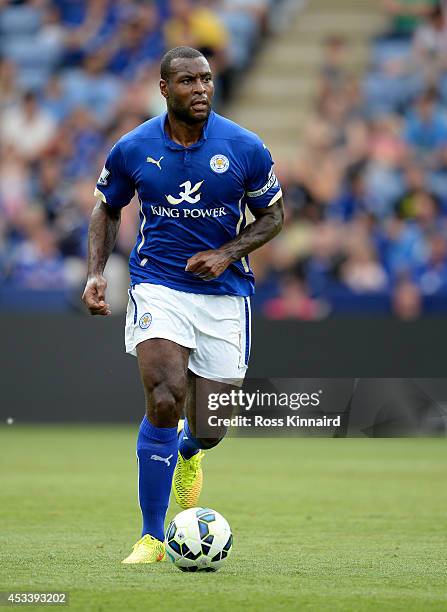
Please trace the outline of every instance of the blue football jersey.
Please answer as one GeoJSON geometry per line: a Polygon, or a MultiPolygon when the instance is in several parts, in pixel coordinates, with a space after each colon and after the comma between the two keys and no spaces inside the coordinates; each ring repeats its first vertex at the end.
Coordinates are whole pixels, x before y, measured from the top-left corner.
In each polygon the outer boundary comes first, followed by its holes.
{"type": "Polygon", "coordinates": [[[137,191],[140,209],[139,235],[130,257],[130,273],[132,285],[146,282],[163,285],[177,290],[202,294],[221,294],[247,296],[254,293],[254,279],[247,256],[230,265],[224,273],[216,279],[205,281],[185,269],[188,259],[200,251],[218,248],[237,236],[246,225],[246,208],[253,210],[273,205],[283,194],[273,171],[273,162],[269,152],[258,136],[212,111],[203,129],[201,139],[190,147],[185,147],[172,141],[165,131],[166,113],[144,123],[121,138],[110,151],[96,186],[95,195],[112,208],[122,208],[128,204],[137,191]]]}

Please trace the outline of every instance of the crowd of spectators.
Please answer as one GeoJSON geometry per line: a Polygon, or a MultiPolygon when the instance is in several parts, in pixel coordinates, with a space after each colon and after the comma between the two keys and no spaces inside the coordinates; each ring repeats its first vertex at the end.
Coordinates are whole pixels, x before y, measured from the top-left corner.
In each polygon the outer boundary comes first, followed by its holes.
{"type": "Polygon", "coordinates": [[[301,154],[293,163],[278,165],[277,170],[284,188],[287,216],[286,229],[265,251],[252,257],[258,280],[258,306],[271,318],[317,319],[331,313],[393,313],[404,319],[412,319],[424,314],[447,312],[447,23],[441,6],[431,0],[388,0],[384,5],[390,16],[390,28],[372,41],[367,71],[358,78],[351,73],[347,60],[351,52],[349,40],[333,35],[325,43],[325,59],[320,71],[314,118],[308,122],[301,154]]]}
{"type": "MultiPolygon", "coordinates": [[[[335,34],[325,42],[325,61],[320,69],[315,118],[309,120],[300,155],[290,164],[278,163],[276,168],[285,192],[286,226],[280,237],[252,256],[258,288],[254,306],[270,318],[317,319],[337,312],[393,312],[408,320],[424,313],[447,311],[447,33],[445,16],[435,0],[385,0],[391,23],[387,31],[372,41],[369,68],[361,78],[352,75],[348,67],[349,41],[335,34]]],[[[210,59],[218,81],[218,103],[224,103],[238,74],[247,69],[268,23],[269,12],[277,0],[124,0],[0,0],[0,287],[9,291],[65,289],[77,297],[84,278],[87,228],[92,206],[92,189],[110,146],[124,133],[164,109],[158,90],[159,59],[167,48],[185,43],[202,49],[210,59]]],[[[126,259],[136,236],[136,206],[125,207],[117,248],[110,262],[109,274],[117,279],[111,301],[121,307],[127,291],[117,281],[126,282],[126,259]]]]}
{"type": "MultiPolygon", "coordinates": [[[[121,135],[165,109],[158,89],[160,58],[167,49],[184,44],[200,49],[209,59],[215,75],[217,104],[223,104],[230,94],[233,83],[250,64],[261,39],[267,31],[275,0],[0,0],[0,291],[11,300],[22,291],[34,290],[34,297],[28,295],[31,304],[44,291],[71,290],[76,302],[85,274],[87,227],[93,203],[92,190],[110,147],[121,135]]],[[[120,307],[126,294],[119,281],[127,282],[125,262],[136,236],[136,206],[124,209],[122,226],[115,254],[111,259],[109,273],[117,280],[111,284],[111,302],[120,307]]]]}

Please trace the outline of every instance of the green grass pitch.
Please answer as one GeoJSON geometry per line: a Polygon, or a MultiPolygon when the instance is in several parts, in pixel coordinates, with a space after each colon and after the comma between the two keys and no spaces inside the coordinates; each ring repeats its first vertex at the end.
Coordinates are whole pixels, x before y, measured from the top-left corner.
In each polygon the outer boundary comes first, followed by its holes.
{"type": "MultiPolygon", "coordinates": [[[[34,427],[16,425],[0,428],[1,488],[0,517],[0,590],[69,590],[71,610],[123,611],[128,610],[186,611],[291,610],[381,610],[447,610],[447,518],[447,440],[291,439],[230,439],[207,455],[205,466],[205,486],[201,503],[219,510],[229,521],[234,533],[234,551],[226,566],[216,574],[183,574],[168,562],[152,566],[122,566],[120,562],[139,535],[140,521],[137,499],[135,447],[136,427],[34,427]]],[[[179,511],[173,501],[167,518],[179,511]]]]}

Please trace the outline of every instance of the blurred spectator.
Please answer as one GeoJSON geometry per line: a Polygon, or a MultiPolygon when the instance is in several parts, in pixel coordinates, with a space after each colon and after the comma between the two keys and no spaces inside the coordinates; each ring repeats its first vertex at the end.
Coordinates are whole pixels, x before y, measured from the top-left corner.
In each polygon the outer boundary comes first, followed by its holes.
{"type": "Polygon", "coordinates": [[[426,157],[428,162],[433,158],[432,154],[437,152],[441,148],[447,146],[447,122],[445,114],[440,107],[438,97],[436,92],[432,90],[428,90],[420,97],[408,115],[405,126],[405,138],[418,156],[422,157],[426,157]]]}
{"type": "Polygon", "coordinates": [[[394,219],[388,221],[385,231],[386,233],[386,245],[384,255],[384,262],[393,283],[397,282],[403,275],[410,276],[412,271],[418,267],[424,260],[426,253],[426,248],[424,238],[420,228],[415,224],[408,224],[401,220],[394,219]]]}
{"type": "Polygon", "coordinates": [[[425,22],[416,29],[413,40],[414,52],[418,61],[429,64],[433,61],[437,63],[441,61],[441,66],[446,66],[447,40],[447,26],[443,8],[439,5],[433,7],[425,22]]]}
{"type": "Polygon", "coordinates": [[[373,201],[368,201],[369,195],[366,190],[364,169],[361,165],[360,167],[355,167],[347,174],[345,184],[337,197],[333,200],[329,202],[326,213],[328,218],[345,222],[351,221],[356,216],[360,213],[365,212],[374,208],[373,201]]]}
{"type": "Polygon", "coordinates": [[[30,238],[19,245],[15,252],[9,277],[9,281],[17,287],[37,289],[53,289],[64,290],[68,285],[65,273],[65,262],[57,246],[56,237],[50,229],[45,227],[34,232],[30,238]]]}
{"type": "Polygon", "coordinates": [[[426,189],[427,183],[426,174],[421,166],[414,163],[408,163],[403,171],[404,189],[396,201],[395,206],[395,211],[397,216],[402,219],[414,219],[416,206],[415,198],[422,190],[426,189]]]}
{"type": "Polygon", "coordinates": [[[330,222],[321,223],[314,235],[311,248],[311,256],[304,263],[304,271],[311,295],[322,298],[331,293],[331,290],[339,285],[338,277],[339,273],[339,267],[343,259],[342,245],[343,243],[343,236],[338,225],[330,222]]]}
{"type": "Polygon", "coordinates": [[[48,80],[43,91],[41,102],[42,107],[52,118],[57,123],[62,122],[67,116],[71,110],[72,102],[68,94],[64,90],[60,76],[53,74],[48,80]]]}
{"type": "Polygon", "coordinates": [[[59,158],[52,156],[43,156],[36,167],[35,177],[31,184],[32,185],[31,194],[34,201],[39,202],[46,212],[47,218],[50,222],[54,221],[64,205],[67,199],[66,192],[67,185],[63,178],[62,163],[59,158]]]}
{"type": "Polygon", "coordinates": [[[379,262],[373,245],[369,240],[368,236],[357,235],[350,243],[347,250],[347,258],[341,267],[341,279],[346,286],[356,293],[366,293],[383,291],[387,285],[387,280],[385,272],[379,262]]]}
{"type": "Polygon", "coordinates": [[[445,235],[437,233],[432,235],[429,241],[429,252],[427,260],[417,271],[417,281],[424,295],[447,294],[447,241],[445,235]]]}
{"type": "Polygon", "coordinates": [[[254,52],[260,40],[262,33],[266,32],[267,28],[269,0],[221,0],[215,4],[218,14],[228,31],[229,41],[226,52],[230,63],[234,69],[239,71],[248,67],[252,61],[254,52]]]}
{"type": "Polygon", "coordinates": [[[392,296],[392,310],[395,316],[406,321],[411,321],[417,319],[421,314],[423,309],[421,292],[417,285],[407,280],[402,280],[397,285],[392,296]]]}
{"type": "Polygon", "coordinates": [[[85,57],[81,67],[67,71],[63,78],[64,91],[72,106],[84,106],[94,115],[99,123],[106,125],[113,117],[116,104],[121,94],[122,84],[115,76],[105,71],[108,59],[106,50],[98,50],[85,57]]]}
{"type": "Polygon", "coordinates": [[[22,211],[26,207],[29,200],[31,184],[31,171],[23,155],[20,155],[14,146],[4,143],[0,145],[0,218],[6,219],[9,223],[13,224],[16,218],[22,211]]]}
{"type": "Polygon", "coordinates": [[[62,289],[67,287],[65,272],[64,260],[58,248],[54,231],[47,227],[45,213],[38,205],[23,210],[17,225],[17,230],[21,235],[21,240],[17,241],[9,261],[9,271],[7,277],[7,282],[16,286],[24,288],[43,289],[47,288],[62,289]]]}
{"type": "Polygon", "coordinates": [[[158,70],[158,60],[163,54],[165,44],[163,38],[157,12],[153,4],[139,6],[134,15],[122,24],[110,43],[108,52],[110,58],[107,66],[110,71],[127,79],[134,78],[141,68],[155,63],[158,70]]]}
{"type": "Polygon", "coordinates": [[[274,320],[294,319],[307,320],[305,321],[320,319],[327,314],[327,306],[317,300],[310,298],[305,288],[303,281],[295,275],[288,274],[280,281],[280,295],[267,301],[264,306],[263,311],[267,317],[274,320]]]}
{"type": "Polygon", "coordinates": [[[3,113],[0,123],[0,134],[4,143],[13,145],[16,150],[25,157],[25,159],[31,162],[37,159],[49,145],[52,137],[55,132],[56,126],[51,116],[39,107],[37,97],[35,93],[28,91],[23,96],[19,106],[10,108],[3,113]]]}
{"type": "Polygon", "coordinates": [[[426,191],[421,190],[414,193],[413,204],[413,216],[417,224],[426,237],[434,231],[438,230],[441,226],[445,224],[440,214],[440,208],[438,200],[433,195],[426,191]]]}
{"type": "Polygon", "coordinates": [[[332,35],[325,40],[324,47],[324,56],[323,63],[320,69],[320,78],[318,99],[323,102],[334,95],[344,91],[349,74],[346,68],[346,56],[348,52],[347,43],[346,39],[340,36],[332,35]]]}
{"type": "Polygon", "coordinates": [[[17,79],[17,68],[13,61],[0,57],[0,90],[1,94],[0,99],[0,109],[2,112],[9,107],[11,107],[19,102],[20,96],[20,91],[17,79]]]}
{"type": "Polygon", "coordinates": [[[390,38],[407,38],[411,36],[418,25],[423,18],[428,16],[433,8],[437,5],[440,0],[383,0],[384,9],[391,18],[390,29],[386,36],[390,38]]]}
{"type": "Polygon", "coordinates": [[[63,174],[72,178],[83,176],[90,176],[94,167],[98,152],[102,150],[104,140],[104,136],[95,118],[87,108],[80,106],[74,108],[73,112],[61,126],[60,131],[60,135],[65,138],[65,150],[60,149],[61,157],[63,161],[63,174]]]}
{"type": "Polygon", "coordinates": [[[170,0],[170,7],[171,15],[164,27],[165,36],[168,48],[185,45],[198,49],[208,57],[216,74],[222,73],[227,61],[226,53],[228,42],[228,33],[224,25],[215,13],[206,6],[206,1],[196,4],[191,0],[170,0]]]}
{"type": "Polygon", "coordinates": [[[59,11],[61,21],[65,26],[69,26],[71,28],[78,26],[84,21],[87,10],[88,2],[87,0],[52,0],[53,3],[59,11]]]}
{"type": "Polygon", "coordinates": [[[133,11],[135,6],[133,2],[126,3],[107,0],[82,0],[78,2],[71,0],[56,0],[65,28],[66,35],[65,40],[65,53],[63,62],[65,66],[77,66],[90,54],[105,46],[114,36],[120,22],[125,19],[133,11]]]}

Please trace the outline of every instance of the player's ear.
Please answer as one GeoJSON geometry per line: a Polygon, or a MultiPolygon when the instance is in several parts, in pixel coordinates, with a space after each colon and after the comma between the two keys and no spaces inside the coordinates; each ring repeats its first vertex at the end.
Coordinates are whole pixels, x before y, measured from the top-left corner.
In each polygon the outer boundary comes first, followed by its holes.
{"type": "Polygon", "coordinates": [[[166,81],[163,79],[161,79],[159,83],[160,91],[163,97],[167,99],[168,97],[168,86],[167,81],[166,81]]]}

